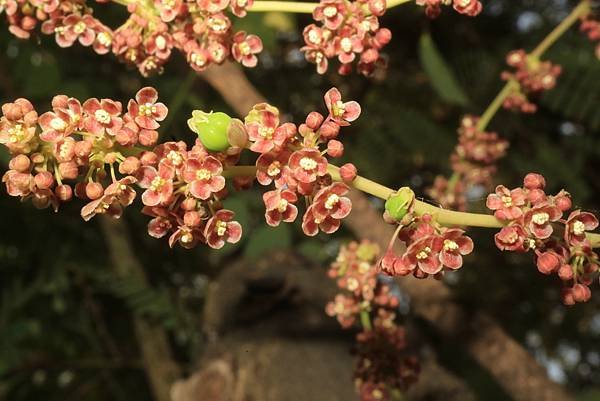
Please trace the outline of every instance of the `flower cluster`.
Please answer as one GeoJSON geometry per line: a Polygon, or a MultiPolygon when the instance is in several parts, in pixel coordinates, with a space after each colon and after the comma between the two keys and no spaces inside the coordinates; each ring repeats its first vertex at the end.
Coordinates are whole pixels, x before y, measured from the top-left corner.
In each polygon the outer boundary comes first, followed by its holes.
{"type": "Polygon", "coordinates": [[[411,217],[400,223],[398,229],[391,240],[385,254],[380,260],[378,265],[381,271],[391,276],[405,276],[411,274],[417,278],[427,278],[430,274],[437,278],[441,277],[445,271],[459,270],[463,263],[463,256],[471,253],[474,247],[473,242],[468,236],[464,235],[464,230],[457,228],[447,228],[435,223],[431,215],[425,214],[421,216],[411,217]],[[393,249],[396,239],[400,239],[405,244],[405,251],[399,256],[393,249]]]}
{"type": "Polygon", "coordinates": [[[101,24],[91,16],[91,9],[88,8],[83,0],[70,0],[66,1],[50,0],[3,0],[0,4],[0,13],[4,11],[9,25],[9,31],[17,37],[24,39],[29,38],[39,22],[42,22],[42,31],[47,34],[55,34],[57,42],[61,47],[67,47],[78,41],[85,46],[90,46],[94,41],[101,24]]]}
{"type": "Polygon", "coordinates": [[[490,186],[497,169],[496,162],[505,155],[509,144],[505,139],[501,138],[494,132],[486,132],[478,128],[479,117],[467,115],[462,120],[458,132],[458,142],[450,158],[453,173],[453,177],[449,180],[442,176],[437,176],[431,189],[427,193],[444,207],[459,210],[466,210],[466,193],[468,189],[476,185],[490,186]]]}
{"type": "Polygon", "coordinates": [[[371,75],[378,66],[385,66],[385,62],[379,51],[391,40],[391,31],[380,27],[378,18],[386,12],[386,0],[357,0],[353,1],[341,0],[322,0],[313,12],[313,17],[319,24],[311,24],[304,28],[303,34],[306,45],[301,49],[309,62],[316,64],[318,73],[322,74],[327,71],[330,59],[337,58],[340,63],[339,73],[345,75],[352,71],[352,63],[357,60],[357,70],[364,75],[371,75]]]}
{"type": "Polygon", "coordinates": [[[81,215],[86,221],[100,213],[120,218],[124,207],[131,205],[137,195],[131,185],[136,184],[144,190],[141,197],[144,207],[143,212],[153,217],[147,230],[152,237],[162,237],[169,233],[171,247],[176,241],[186,248],[202,242],[219,249],[226,242],[235,243],[241,238],[241,227],[233,218],[233,212],[222,209],[219,202],[225,195],[225,178],[221,175],[224,164],[236,162],[239,149],[233,148],[226,153],[210,155],[199,141],[188,151],[185,142],[168,142],[149,149],[157,143],[159,123],[167,116],[167,107],[159,102],[156,90],[148,87],[140,90],[124,112],[121,103],[108,99],[88,99],[82,104],[76,99],[61,95],[55,97],[52,102],[52,110],[39,116],[29,101],[20,99],[2,106],[3,115],[0,121],[0,143],[6,146],[12,155],[8,170],[3,177],[9,195],[31,200],[38,209],[53,206],[57,211],[60,203],[70,201],[75,196],[88,202],[81,210],[81,215]]]}
{"type": "Polygon", "coordinates": [[[190,66],[198,71],[204,70],[211,64],[221,64],[230,57],[248,67],[254,67],[257,63],[256,54],[262,51],[262,42],[256,35],[248,35],[242,31],[233,33],[231,19],[225,14],[228,9],[236,16],[243,16],[253,0],[159,0],[129,3],[128,9],[130,16],[126,22],[114,31],[91,16],[92,11],[83,0],[60,1],[54,0],[5,0],[0,2],[0,12],[5,11],[10,25],[10,32],[21,38],[28,38],[39,21],[43,21],[41,32],[54,35],[59,46],[66,47],[78,42],[85,46],[91,46],[99,54],[112,53],[122,61],[136,66],[142,75],[146,76],[160,72],[170,57],[173,49],[177,49],[184,53],[190,66]]]}
{"type": "Polygon", "coordinates": [[[547,275],[556,273],[563,282],[562,299],[565,304],[569,305],[589,300],[591,294],[589,286],[593,280],[593,276],[599,269],[598,255],[593,250],[590,242],[586,237],[586,232],[598,228],[598,220],[593,214],[579,210],[570,211],[572,207],[570,196],[564,189],[554,196],[544,193],[545,179],[540,174],[530,173],[525,176],[523,187],[510,190],[501,185],[497,187],[495,193],[489,195],[486,203],[488,208],[494,211],[494,216],[507,224],[495,236],[495,243],[500,250],[522,252],[533,251],[537,267],[540,272],[547,275]]]}
{"type": "Polygon", "coordinates": [[[597,42],[595,50],[596,57],[600,59],[600,20],[596,17],[591,14],[587,14],[581,21],[580,30],[588,36],[589,40],[593,42],[597,42]]]}
{"type": "MultiPolygon", "coordinates": [[[[332,182],[328,161],[325,155],[332,157],[340,157],[343,153],[343,144],[336,139],[342,126],[346,126],[359,117],[361,109],[357,101],[343,102],[340,93],[335,87],[326,92],[324,99],[329,113],[326,118],[318,112],[311,112],[307,117],[305,122],[298,127],[291,123],[280,124],[279,111],[274,107],[264,103],[255,106],[245,119],[245,125],[250,143],[248,149],[260,154],[256,162],[256,178],[261,185],[274,184],[275,189],[265,193],[263,197],[266,208],[265,219],[270,226],[278,226],[281,221],[293,222],[299,213],[296,204],[299,197],[304,196],[309,204],[302,219],[302,227],[305,234],[312,236],[319,232],[332,233],[339,228],[341,220],[349,214],[351,209],[351,201],[345,196],[350,188],[343,182],[332,182]]],[[[341,167],[340,174],[343,181],[350,182],[356,177],[356,168],[350,164],[341,167]]]]}
{"type": "Polygon", "coordinates": [[[525,113],[532,113],[536,111],[537,107],[530,99],[540,94],[544,91],[552,89],[556,85],[556,81],[561,72],[561,67],[548,61],[541,61],[535,57],[528,56],[524,50],[520,49],[512,51],[507,55],[506,60],[507,64],[515,70],[511,71],[504,71],[501,75],[502,79],[511,82],[516,85],[514,90],[504,101],[503,106],[507,109],[518,111],[525,113]]]}
{"type": "Polygon", "coordinates": [[[82,216],[87,220],[96,213],[108,213],[119,217],[123,208],[133,202],[135,193],[130,186],[138,180],[133,175],[140,161],[127,156],[134,151],[136,145],[153,146],[158,138],[157,127],[167,114],[167,107],[157,102],[158,94],[153,88],[144,88],[138,92],[135,100],[130,100],[125,112],[121,103],[108,99],[89,98],[82,104],[76,99],[61,95],[54,97],[51,110],[39,116],[29,101],[22,99],[2,105],[3,116],[0,121],[0,143],[5,145],[13,157],[9,164],[10,170],[2,176],[10,195],[32,200],[37,208],[52,206],[57,210],[60,203],[70,201],[73,195],[91,202],[82,209],[82,216]],[[117,171],[124,177],[116,179],[117,171]]]}
{"type": "Polygon", "coordinates": [[[169,234],[169,243],[171,247],[178,243],[185,248],[191,248],[200,243],[205,243],[212,248],[219,249],[227,243],[235,243],[240,240],[242,232],[241,224],[233,220],[234,212],[222,208],[221,201],[227,194],[223,172],[223,165],[238,159],[221,154],[210,154],[198,139],[190,150],[184,142],[167,142],[158,146],[152,151],[142,153],[140,157],[142,164],[136,174],[139,186],[145,189],[142,195],[143,213],[153,217],[148,226],[149,235],[158,239],[169,234]]]}
{"type": "Polygon", "coordinates": [[[447,6],[451,5],[458,13],[467,15],[473,17],[478,15],[483,9],[482,3],[478,0],[416,0],[417,5],[425,7],[425,13],[430,18],[437,18],[440,14],[442,5],[447,6]]]}
{"type": "Polygon", "coordinates": [[[377,246],[367,241],[359,243],[353,242],[341,248],[338,256],[328,273],[330,277],[337,280],[337,285],[344,293],[337,294],[334,300],[327,305],[326,310],[328,315],[336,317],[343,328],[350,328],[359,320],[363,327],[357,336],[357,360],[354,377],[356,387],[363,401],[377,401],[393,400],[393,396],[404,390],[417,380],[419,369],[418,362],[415,357],[405,356],[406,336],[404,328],[396,323],[396,312],[399,302],[398,298],[393,294],[389,285],[378,277],[375,266],[379,250],[377,246]]]}

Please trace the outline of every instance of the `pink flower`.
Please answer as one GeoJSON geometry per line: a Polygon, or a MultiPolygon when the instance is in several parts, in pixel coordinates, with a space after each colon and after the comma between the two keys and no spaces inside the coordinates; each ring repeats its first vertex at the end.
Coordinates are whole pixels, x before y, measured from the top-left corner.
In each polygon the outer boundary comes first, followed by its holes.
{"type": "Polygon", "coordinates": [[[98,214],[107,214],[114,218],[120,218],[122,214],[123,209],[115,197],[103,195],[99,198],[85,205],[81,210],[81,217],[86,221],[88,221],[98,214]]]}
{"type": "Polygon", "coordinates": [[[214,193],[221,191],[225,186],[225,179],[222,175],[223,169],[221,162],[213,156],[209,156],[202,160],[194,159],[189,159],[185,162],[185,166],[183,172],[183,178],[189,185],[189,192],[195,197],[204,200],[208,199],[214,193]]]}
{"type": "Polygon", "coordinates": [[[564,262],[564,259],[554,251],[551,250],[541,253],[536,252],[537,256],[536,263],[538,270],[542,273],[548,275],[557,271],[561,266],[564,262]]]}
{"type": "Polygon", "coordinates": [[[84,46],[90,46],[94,42],[95,36],[94,28],[97,22],[91,15],[87,14],[82,17],[75,14],[70,14],[62,21],[62,25],[55,28],[57,44],[62,47],[69,47],[77,40],[84,46]]]}
{"type": "Polygon", "coordinates": [[[173,226],[173,216],[169,213],[168,209],[161,207],[152,207],[144,206],[141,212],[154,218],[148,223],[148,233],[151,237],[158,238],[162,238],[170,231],[173,226]]]}
{"type": "Polygon", "coordinates": [[[503,227],[495,236],[495,243],[497,247],[501,250],[512,251],[525,251],[524,242],[527,237],[527,235],[523,227],[519,225],[514,225],[503,227]]]}
{"type": "Polygon", "coordinates": [[[507,221],[511,220],[515,220],[521,217],[523,214],[521,207],[525,205],[526,201],[526,196],[523,190],[520,188],[509,190],[502,185],[496,186],[495,194],[491,194],[487,196],[486,206],[490,209],[495,211],[494,216],[499,219],[507,221]]]}
{"type": "Polygon", "coordinates": [[[526,212],[524,219],[524,224],[535,237],[539,239],[546,239],[550,237],[553,231],[551,223],[559,220],[562,216],[562,212],[555,206],[547,204],[540,204],[526,212]]]}
{"type": "Polygon", "coordinates": [[[482,10],[482,5],[480,1],[476,0],[453,0],[453,7],[457,12],[473,17],[478,15],[482,10]]]}
{"type": "Polygon", "coordinates": [[[267,224],[274,227],[278,226],[281,221],[288,222],[293,222],[296,218],[298,214],[298,210],[294,203],[296,203],[298,198],[296,194],[289,190],[273,190],[275,191],[270,191],[263,194],[263,199],[266,208],[265,217],[267,224]]]}
{"type": "Polygon", "coordinates": [[[225,9],[229,5],[229,0],[196,0],[198,7],[202,10],[207,12],[211,14],[217,13],[225,9]]]}
{"type": "Polygon", "coordinates": [[[154,4],[160,15],[162,22],[171,22],[176,18],[178,14],[182,12],[183,8],[183,4],[182,0],[154,0],[154,4]]]}
{"type": "Polygon", "coordinates": [[[242,233],[242,227],[238,222],[233,221],[234,213],[228,210],[223,209],[216,212],[214,216],[210,218],[205,227],[204,233],[207,243],[211,248],[218,249],[222,248],[226,242],[234,244],[240,240],[242,233]]]}
{"type": "MultiPolygon", "coordinates": [[[[460,229],[448,229],[440,236],[435,237],[435,241],[441,242],[440,260],[443,264],[451,269],[459,269],[462,265],[462,256],[472,253],[474,247],[473,242],[470,238],[464,235],[464,231],[460,229]]],[[[436,244],[433,248],[439,248],[440,246],[436,244]]]]}
{"type": "Polygon", "coordinates": [[[278,188],[285,184],[285,179],[283,174],[284,166],[286,166],[288,162],[290,154],[286,150],[278,153],[271,152],[269,153],[264,153],[259,156],[256,162],[257,170],[256,174],[257,180],[260,184],[265,186],[270,185],[274,180],[276,186],[278,188]]]}
{"type": "Polygon", "coordinates": [[[263,45],[261,39],[255,35],[246,35],[245,31],[240,31],[233,36],[232,53],[233,58],[238,62],[242,63],[246,67],[256,67],[258,60],[256,54],[260,53],[263,49],[263,45]]]}
{"type": "Polygon", "coordinates": [[[173,193],[173,184],[174,170],[166,164],[160,163],[158,171],[153,166],[142,166],[137,173],[139,182],[138,185],[146,190],[142,195],[142,201],[145,206],[156,206],[160,204],[165,204],[169,202],[173,193]]]}
{"type": "Polygon", "coordinates": [[[232,13],[236,16],[241,18],[245,17],[247,13],[247,9],[251,7],[253,5],[254,1],[255,0],[231,0],[230,2],[230,6],[232,13]]]}
{"type": "MultiPolygon", "coordinates": [[[[410,245],[402,257],[404,265],[412,267],[415,266],[424,273],[429,274],[437,274],[442,270],[443,266],[440,253],[442,251],[444,241],[440,241],[437,236],[429,236],[420,239],[410,245]]],[[[450,261],[452,259],[452,255],[448,254],[446,258],[450,261]]],[[[453,264],[457,264],[455,260],[453,264]]]]}
{"type": "Polygon", "coordinates": [[[337,182],[323,188],[317,192],[314,198],[312,206],[314,216],[321,221],[330,216],[334,219],[339,220],[345,218],[350,213],[352,206],[351,200],[344,196],[349,192],[349,187],[345,184],[337,182]]]}
{"type": "Polygon", "coordinates": [[[331,118],[340,125],[344,126],[355,120],[360,116],[361,108],[359,104],[355,101],[343,102],[342,99],[341,94],[337,88],[332,88],[324,94],[324,99],[331,118]]]}
{"type": "Polygon", "coordinates": [[[344,15],[346,11],[346,6],[344,2],[340,0],[321,0],[318,6],[314,9],[313,14],[313,18],[317,21],[322,21],[327,29],[333,30],[337,29],[342,23],[344,19],[344,15]]]}
{"type": "Polygon", "coordinates": [[[279,119],[277,113],[267,108],[257,112],[257,118],[245,124],[249,139],[252,143],[249,150],[260,153],[267,153],[274,149],[281,149],[287,140],[295,135],[296,131],[294,125],[289,123],[283,125],[279,128],[279,119]]]}
{"type": "Polygon", "coordinates": [[[586,231],[593,231],[598,227],[599,223],[597,218],[592,214],[588,212],[583,212],[580,210],[574,210],[569,216],[566,221],[564,238],[567,243],[573,245],[583,245],[586,241],[586,231]]]}
{"type": "Polygon", "coordinates": [[[136,191],[130,186],[137,182],[136,178],[132,176],[127,176],[110,184],[104,191],[104,195],[113,197],[120,205],[124,206],[128,206],[132,204],[136,196],[136,191]]]}
{"type": "Polygon", "coordinates": [[[121,103],[113,101],[109,99],[103,99],[100,101],[96,98],[92,98],[83,103],[83,110],[87,115],[84,120],[84,126],[86,130],[97,135],[103,135],[104,131],[113,136],[120,130],[123,125],[123,122],[120,116],[122,109],[121,103]]]}
{"type": "Polygon", "coordinates": [[[354,323],[360,311],[360,307],[353,297],[341,294],[337,294],[333,302],[329,302],[326,307],[326,314],[336,318],[342,327],[347,328],[351,327],[354,323]]]}
{"type": "Polygon", "coordinates": [[[317,178],[326,174],[328,163],[326,158],[322,156],[317,149],[307,148],[293,152],[289,160],[289,165],[292,177],[301,183],[308,184],[313,183],[317,178]]]}
{"type": "Polygon", "coordinates": [[[189,249],[193,248],[199,241],[204,241],[204,237],[202,233],[198,228],[194,228],[184,225],[180,225],[172,234],[169,239],[169,245],[172,249],[174,245],[177,241],[183,248],[189,249]]]}
{"type": "Polygon", "coordinates": [[[164,120],[168,113],[167,107],[162,103],[157,103],[158,97],[158,93],[154,88],[146,87],[137,92],[135,100],[130,100],[128,106],[128,113],[141,128],[151,130],[156,130],[160,126],[159,122],[164,120]]]}

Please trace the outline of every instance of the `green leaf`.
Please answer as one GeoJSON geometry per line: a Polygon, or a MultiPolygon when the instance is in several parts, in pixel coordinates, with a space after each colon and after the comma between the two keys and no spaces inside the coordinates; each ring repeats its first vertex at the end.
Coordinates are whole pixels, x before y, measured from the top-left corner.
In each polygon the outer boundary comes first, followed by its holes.
{"type": "Polygon", "coordinates": [[[436,47],[431,37],[427,32],[421,35],[419,42],[419,54],[422,66],[430,79],[431,84],[440,97],[449,103],[465,106],[469,103],[468,97],[460,85],[455,75],[444,59],[440,52],[436,47]]]}
{"type": "Polygon", "coordinates": [[[279,226],[274,228],[265,226],[259,227],[250,234],[245,249],[245,256],[254,259],[277,249],[281,249],[290,248],[292,241],[292,233],[289,225],[283,223],[279,226]]]}

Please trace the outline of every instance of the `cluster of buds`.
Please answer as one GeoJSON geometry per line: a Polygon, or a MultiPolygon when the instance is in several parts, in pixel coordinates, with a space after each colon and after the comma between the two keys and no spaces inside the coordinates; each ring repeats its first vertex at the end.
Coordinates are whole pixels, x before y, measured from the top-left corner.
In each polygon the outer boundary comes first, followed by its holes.
{"type": "Polygon", "coordinates": [[[442,176],[437,176],[431,189],[427,193],[444,207],[459,210],[465,210],[467,205],[466,192],[472,187],[478,185],[489,187],[492,183],[492,178],[497,171],[496,162],[505,156],[509,143],[494,132],[486,132],[478,128],[479,117],[467,115],[462,120],[458,132],[458,142],[450,158],[453,173],[453,177],[449,180],[442,176]]]}
{"type": "Polygon", "coordinates": [[[0,4],[0,13],[5,12],[9,25],[9,31],[18,38],[27,39],[31,36],[31,32],[37,27],[38,23],[42,22],[41,29],[44,34],[55,34],[57,43],[62,47],[68,47],[77,41],[86,47],[95,43],[103,29],[102,24],[96,19],[92,17],[92,10],[86,6],[85,0],[70,0],[66,1],[50,0],[2,0],[0,4]]]}
{"type": "Polygon", "coordinates": [[[590,14],[585,15],[581,20],[580,30],[588,36],[589,40],[593,42],[597,42],[595,50],[596,57],[600,59],[600,21],[596,15],[596,17],[590,14]]]}
{"type": "Polygon", "coordinates": [[[598,228],[598,220],[593,214],[579,210],[570,211],[572,207],[570,195],[563,190],[553,196],[544,193],[545,181],[543,176],[533,173],[525,175],[523,187],[510,190],[501,185],[497,187],[495,193],[489,195],[486,204],[488,208],[494,211],[494,216],[507,224],[495,236],[495,242],[498,248],[502,250],[521,252],[533,251],[537,267],[540,272],[548,275],[556,273],[563,282],[562,301],[568,305],[587,301],[591,295],[589,286],[593,280],[593,276],[599,269],[598,255],[594,252],[585,232],[598,228]]]}
{"type": "Polygon", "coordinates": [[[472,17],[476,16],[481,12],[483,7],[481,2],[478,0],[416,0],[417,5],[425,7],[425,14],[430,18],[437,18],[441,13],[441,6],[452,6],[454,10],[461,14],[467,15],[472,17]]]}
{"type": "Polygon", "coordinates": [[[384,221],[399,225],[389,243],[388,248],[378,264],[380,270],[391,276],[405,276],[411,274],[417,278],[426,278],[431,275],[439,279],[445,271],[459,270],[463,263],[463,256],[470,254],[474,249],[473,241],[465,235],[462,229],[444,227],[435,222],[432,216],[427,213],[417,217],[414,212],[415,195],[409,188],[403,187],[386,201],[384,216],[384,221]],[[400,255],[393,250],[397,238],[405,244],[404,252],[400,255]]]}
{"type": "Polygon", "coordinates": [[[386,10],[386,0],[357,0],[353,1],[341,0],[322,0],[313,12],[313,17],[319,24],[311,24],[304,28],[303,34],[306,45],[301,49],[309,62],[316,64],[318,73],[323,74],[327,71],[330,59],[337,58],[340,64],[338,72],[344,75],[349,74],[355,61],[359,72],[365,75],[371,75],[377,67],[385,67],[385,61],[380,54],[380,50],[391,40],[391,31],[386,28],[380,28],[378,17],[382,16],[386,10]]]}
{"type": "Polygon", "coordinates": [[[43,21],[41,31],[46,34],[54,34],[59,47],[68,47],[78,42],[85,46],[91,46],[99,54],[112,53],[122,61],[136,66],[144,76],[162,72],[163,67],[170,57],[174,48],[184,53],[190,66],[197,71],[202,71],[212,64],[221,64],[230,57],[248,67],[254,67],[257,63],[256,54],[262,52],[262,42],[257,36],[239,32],[233,32],[231,20],[225,13],[229,9],[234,15],[242,17],[246,14],[246,8],[252,4],[253,0],[159,0],[129,3],[128,10],[131,14],[126,22],[114,31],[93,17],[91,8],[87,7],[85,0],[58,1],[54,0],[1,0],[0,11],[6,13],[10,26],[10,31],[19,38],[28,38],[39,21],[43,21]]]}
{"type": "Polygon", "coordinates": [[[345,182],[351,182],[356,177],[357,169],[350,163],[341,167],[340,174],[343,182],[333,182],[329,169],[329,164],[325,155],[332,157],[340,157],[343,153],[343,144],[335,138],[339,135],[340,127],[348,125],[359,117],[361,110],[359,105],[356,101],[343,102],[340,92],[335,88],[331,88],[324,97],[328,112],[327,118],[317,112],[311,112],[299,127],[291,123],[280,124],[279,111],[274,107],[264,103],[255,106],[245,119],[245,127],[250,142],[249,149],[260,154],[256,162],[256,179],[263,186],[274,184],[275,189],[265,193],[263,197],[266,208],[265,219],[270,226],[278,226],[281,221],[293,222],[299,213],[296,204],[299,197],[305,197],[308,205],[302,220],[302,228],[305,234],[312,236],[319,232],[334,233],[340,226],[340,221],[349,214],[352,206],[350,200],[345,196],[350,189],[345,182]]]}
{"type": "Polygon", "coordinates": [[[417,380],[419,369],[418,362],[415,357],[403,355],[406,345],[406,334],[404,328],[396,322],[396,313],[399,303],[398,298],[393,294],[389,285],[378,277],[375,265],[379,251],[377,246],[367,241],[359,243],[353,242],[341,248],[338,256],[328,272],[329,276],[337,281],[337,285],[343,292],[336,295],[335,299],[326,306],[327,314],[336,318],[343,328],[351,328],[355,323],[360,322],[362,329],[357,335],[357,361],[354,376],[355,385],[363,401],[381,401],[392,400],[417,380]]]}
{"type": "Polygon", "coordinates": [[[158,94],[153,88],[144,88],[138,92],[135,100],[130,100],[125,114],[120,102],[107,99],[90,98],[82,104],[76,99],[61,95],[54,97],[51,110],[39,116],[29,101],[22,99],[2,105],[3,116],[0,121],[0,143],[6,146],[13,157],[9,164],[10,170],[2,177],[10,195],[32,200],[34,205],[39,208],[53,207],[57,210],[60,203],[70,201],[74,195],[91,202],[82,209],[82,216],[87,220],[96,213],[109,213],[120,217],[123,207],[130,205],[135,197],[135,193],[130,186],[137,181],[133,175],[139,163],[128,156],[135,152],[136,145],[153,146],[158,138],[157,127],[167,114],[167,107],[157,102],[158,94]],[[124,176],[117,180],[116,171],[124,176]]]}
{"type": "Polygon", "coordinates": [[[533,113],[537,110],[537,106],[531,102],[531,98],[538,96],[544,91],[549,90],[555,87],[557,79],[561,72],[561,67],[548,61],[541,61],[536,57],[528,56],[524,50],[521,49],[512,51],[507,55],[506,60],[507,64],[515,70],[511,71],[503,71],[501,75],[503,80],[511,82],[515,87],[511,94],[504,100],[503,107],[510,110],[519,111],[525,113],[533,113]]]}

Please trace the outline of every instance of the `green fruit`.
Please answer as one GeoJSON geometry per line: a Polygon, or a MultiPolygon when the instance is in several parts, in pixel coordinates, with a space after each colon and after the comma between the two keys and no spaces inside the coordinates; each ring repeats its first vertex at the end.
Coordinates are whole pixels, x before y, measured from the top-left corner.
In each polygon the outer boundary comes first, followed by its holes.
{"type": "Polygon", "coordinates": [[[188,125],[193,132],[195,132],[202,143],[209,151],[223,151],[227,149],[231,146],[228,140],[228,131],[232,118],[226,114],[221,112],[212,113],[207,113],[196,110],[192,114],[192,118],[188,120],[188,125]]]}
{"type": "Polygon", "coordinates": [[[411,208],[415,198],[415,194],[411,189],[407,187],[403,187],[398,190],[396,194],[391,196],[385,203],[385,208],[389,215],[396,220],[399,221],[409,212],[411,208]]]}

